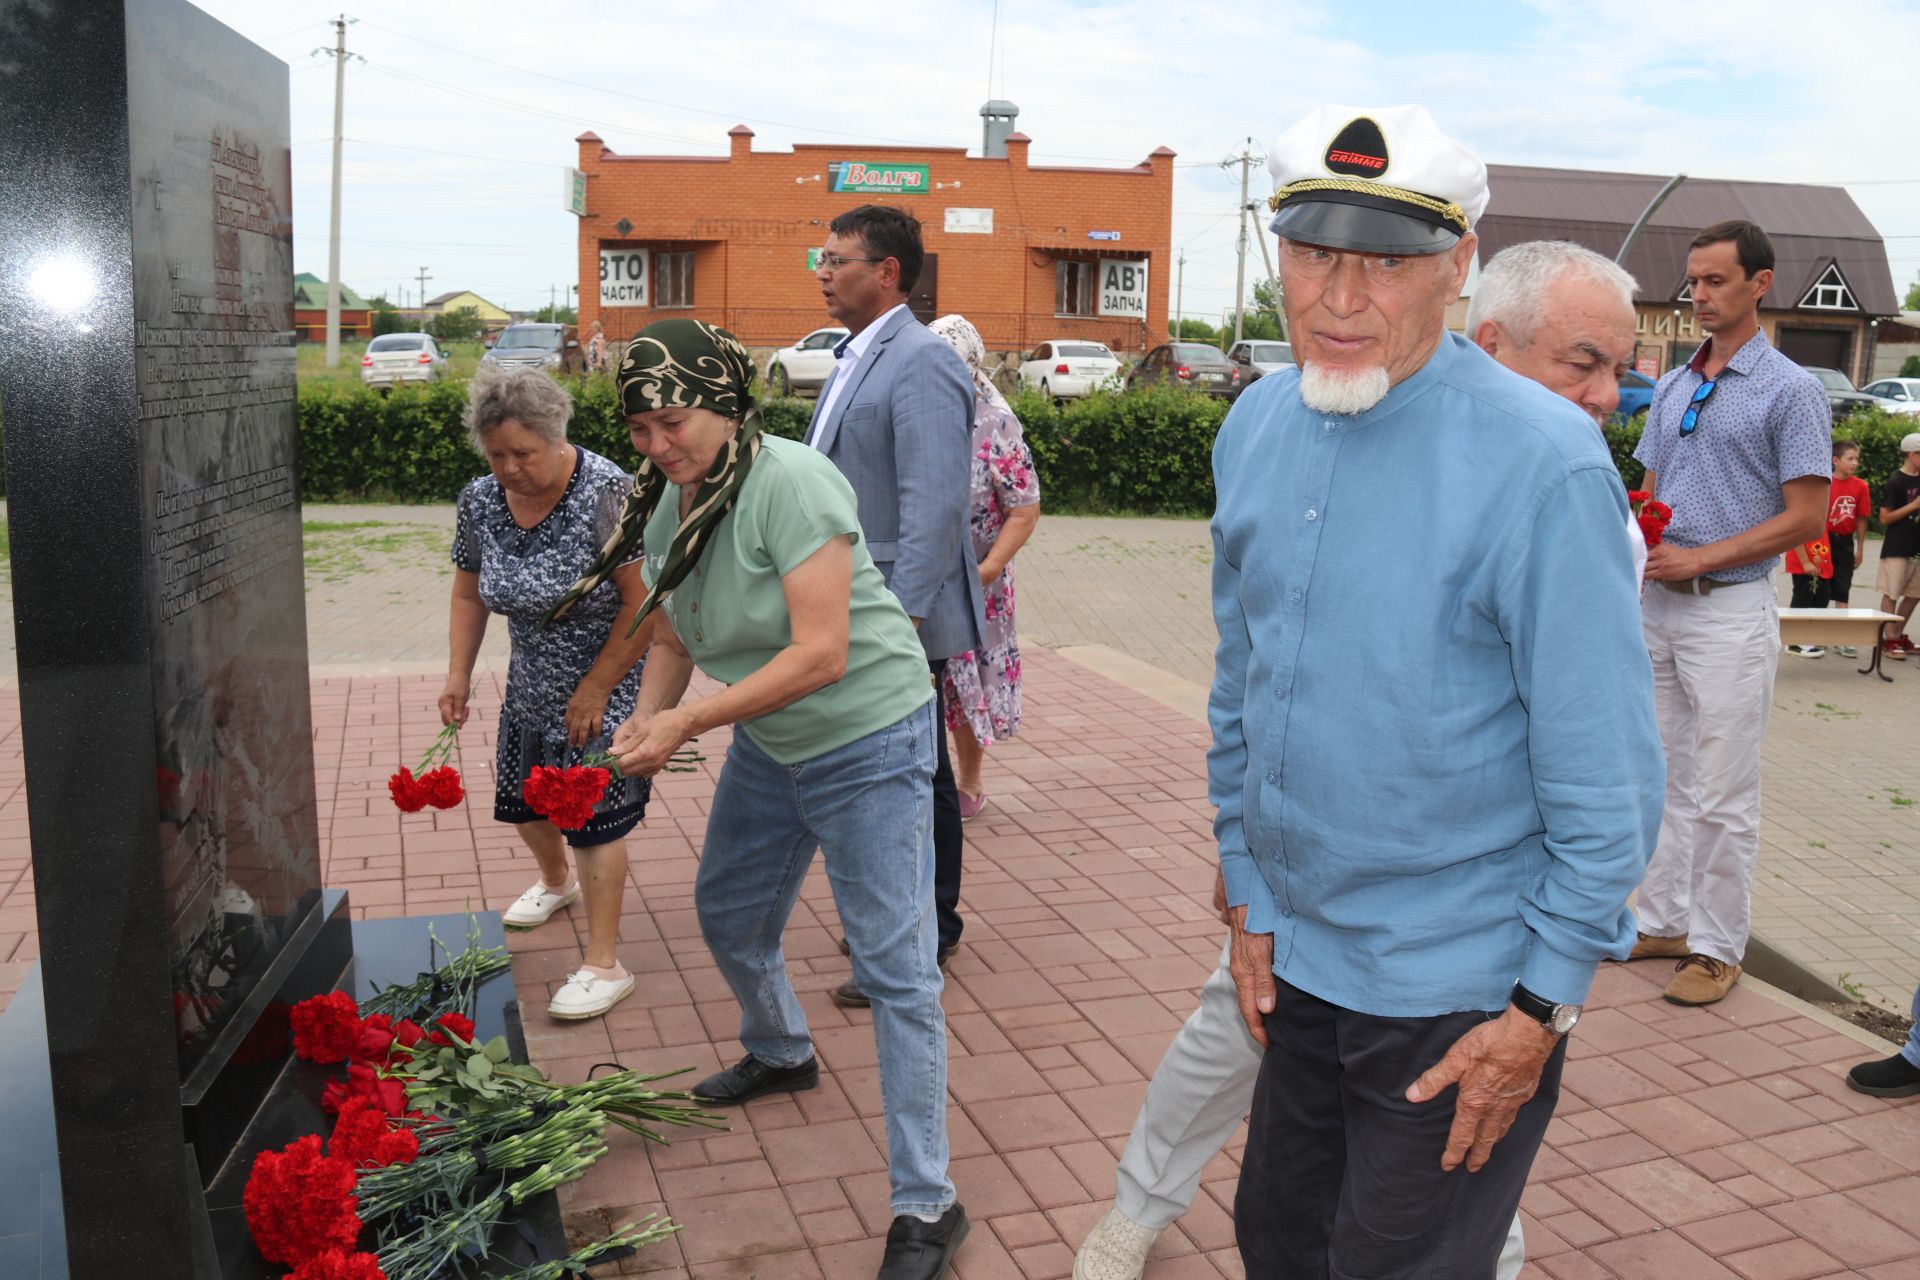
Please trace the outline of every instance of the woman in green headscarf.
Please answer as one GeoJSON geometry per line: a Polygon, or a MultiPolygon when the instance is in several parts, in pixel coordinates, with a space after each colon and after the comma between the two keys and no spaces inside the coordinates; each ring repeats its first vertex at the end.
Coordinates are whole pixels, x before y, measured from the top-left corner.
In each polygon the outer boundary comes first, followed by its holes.
{"type": "Polygon", "coordinates": [[[721,1104],[815,1086],[819,1073],[806,1021],[785,969],[780,939],[817,846],[821,848],[860,989],[871,997],[888,1139],[893,1222],[882,1277],[938,1276],[967,1229],[947,1171],[945,1105],[946,1048],[933,905],[932,777],[937,733],[934,694],[914,627],[884,582],[862,540],[853,490],[829,460],[801,443],[763,436],[751,393],[752,358],[731,334],[694,320],[650,324],[628,347],[617,375],[623,410],[641,459],[620,527],[595,568],[617,565],[641,542],[649,594],[638,616],[658,607],[671,625],[657,628],[633,715],[614,733],[613,750],[623,773],[651,776],[691,737],[736,725],[711,809],[694,893],[703,934],[742,1009],[743,1060],[695,1086],[697,1096],[721,1104]],[[683,702],[695,666],[723,687],[710,695],[683,702]]]}

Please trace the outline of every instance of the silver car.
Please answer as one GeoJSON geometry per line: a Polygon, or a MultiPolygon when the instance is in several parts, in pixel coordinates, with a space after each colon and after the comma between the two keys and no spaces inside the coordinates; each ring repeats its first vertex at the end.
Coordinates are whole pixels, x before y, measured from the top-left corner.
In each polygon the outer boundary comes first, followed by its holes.
{"type": "Polygon", "coordinates": [[[1244,384],[1296,363],[1289,343],[1273,340],[1243,340],[1232,345],[1227,352],[1228,360],[1240,368],[1244,384]]]}
{"type": "Polygon", "coordinates": [[[425,332],[383,334],[371,340],[361,362],[361,375],[364,386],[387,390],[396,384],[435,381],[445,376],[447,360],[434,338],[425,332]]]}
{"type": "Polygon", "coordinates": [[[770,359],[767,381],[773,396],[784,397],[803,391],[818,393],[835,367],[834,348],[850,334],[846,328],[830,326],[813,331],[791,346],[775,350],[770,359]]]}
{"type": "Polygon", "coordinates": [[[1018,374],[1024,386],[1056,400],[1085,397],[1095,389],[1116,387],[1121,364],[1108,347],[1097,341],[1070,339],[1041,343],[1024,358],[1018,374]]]}

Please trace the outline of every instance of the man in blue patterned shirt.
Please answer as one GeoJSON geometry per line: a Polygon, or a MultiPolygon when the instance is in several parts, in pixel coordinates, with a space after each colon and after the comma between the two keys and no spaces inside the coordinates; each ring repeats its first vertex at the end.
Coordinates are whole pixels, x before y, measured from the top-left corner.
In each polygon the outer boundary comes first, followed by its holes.
{"type": "Polygon", "coordinates": [[[1288,329],[1301,367],[1259,380],[1243,393],[1216,440],[1213,599],[1220,638],[1210,705],[1209,781],[1231,921],[1231,967],[1250,1033],[1264,1046],[1234,1213],[1249,1280],[1298,1275],[1490,1275],[1556,1099],[1565,1041],[1602,958],[1624,956],[1634,935],[1625,903],[1654,842],[1663,776],[1620,479],[1592,422],[1564,398],[1505,369],[1443,325],[1474,255],[1473,221],[1486,205],[1485,166],[1416,107],[1368,111],[1325,107],[1288,131],[1270,157],[1288,329]]]}
{"type": "Polygon", "coordinates": [[[1814,376],[1772,348],[1759,324],[1758,309],[1773,280],[1774,250],[1765,232],[1754,223],[1734,219],[1705,228],[1693,240],[1686,267],[1695,312],[1709,340],[1658,383],[1636,457],[1647,467],[1645,486],[1675,513],[1661,544],[1650,551],[1644,607],[1645,640],[1653,660],[1660,731],[1668,762],[1668,788],[1658,845],[1636,900],[1642,930],[1631,956],[1678,959],[1665,998],[1680,1005],[1704,1005],[1723,998],[1740,976],[1749,932],[1751,884],[1759,843],[1761,758],[1780,646],[1772,570],[1784,550],[1823,536],[1831,470],[1831,417],[1826,394],[1814,376]]]}

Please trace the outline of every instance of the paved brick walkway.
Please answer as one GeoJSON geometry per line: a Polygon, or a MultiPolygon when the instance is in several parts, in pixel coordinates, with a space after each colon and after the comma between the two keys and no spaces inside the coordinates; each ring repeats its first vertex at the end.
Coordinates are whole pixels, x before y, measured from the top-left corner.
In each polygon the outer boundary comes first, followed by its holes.
{"type": "MultiPolygon", "coordinates": [[[[944,998],[951,1032],[949,1117],[956,1183],[977,1224],[956,1268],[962,1280],[1068,1276],[1072,1249],[1112,1195],[1112,1168],[1151,1072],[1217,954],[1219,927],[1205,905],[1213,869],[1200,722],[1037,646],[1028,653],[1028,731],[991,757],[992,808],[968,828],[967,935],[944,998]]],[[[1563,1100],[1524,1203],[1533,1277],[1686,1280],[1920,1276],[1920,1236],[1909,1232],[1920,1195],[1920,1105],[1879,1103],[1844,1088],[1844,1066],[1889,1048],[1752,985],[1710,1010],[1680,1010],[1658,999],[1659,965],[1609,966],[1573,1045],[1563,1100]]],[[[826,1068],[817,1092],[749,1104],[728,1132],[652,1148],[619,1134],[608,1157],[563,1199],[576,1231],[660,1208],[685,1225],[682,1234],[621,1266],[664,1277],[858,1278],[873,1273],[887,1223],[884,1145],[869,1017],[836,1008],[825,995],[847,972],[823,875],[813,875],[787,934],[787,953],[826,1068]]],[[[531,866],[511,832],[489,821],[490,725],[499,697],[497,676],[481,680],[465,763],[475,794],[464,809],[404,817],[390,809],[383,782],[397,760],[436,731],[433,675],[319,678],[313,692],[325,881],[350,889],[356,914],[383,916],[503,903],[527,883],[531,866]]],[[[707,769],[666,779],[633,852],[621,958],[643,980],[639,994],[602,1022],[560,1025],[543,1017],[545,998],[579,957],[575,912],[511,940],[535,1060],[561,1079],[581,1079],[595,1062],[702,1073],[737,1057],[737,1012],[697,932],[690,887],[724,732],[704,741],[707,769]]],[[[9,991],[34,953],[15,700],[0,694],[0,939],[9,991]]],[[[1148,1280],[1242,1275],[1230,1236],[1236,1150],[1213,1163],[1194,1208],[1160,1243],[1148,1280]]]]}

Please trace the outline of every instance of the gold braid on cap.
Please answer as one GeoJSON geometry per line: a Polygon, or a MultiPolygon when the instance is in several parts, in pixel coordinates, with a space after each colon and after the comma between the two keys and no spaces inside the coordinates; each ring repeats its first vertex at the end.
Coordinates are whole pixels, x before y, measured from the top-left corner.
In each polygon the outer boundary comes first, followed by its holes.
{"type": "Polygon", "coordinates": [[[1277,212],[1284,201],[1290,197],[1316,191],[1340,191],[1371,195],[1405,202],[1439,215],[1460,228],[1462,234],[1469,230],[1469,221],[1463,208],[1456,202],[1445,202],[1416,192],[1371,181],[1331,179],[1307,179],[1292,183],[1274,192],[1266,201],[1270,211],[1277,212]]]}

